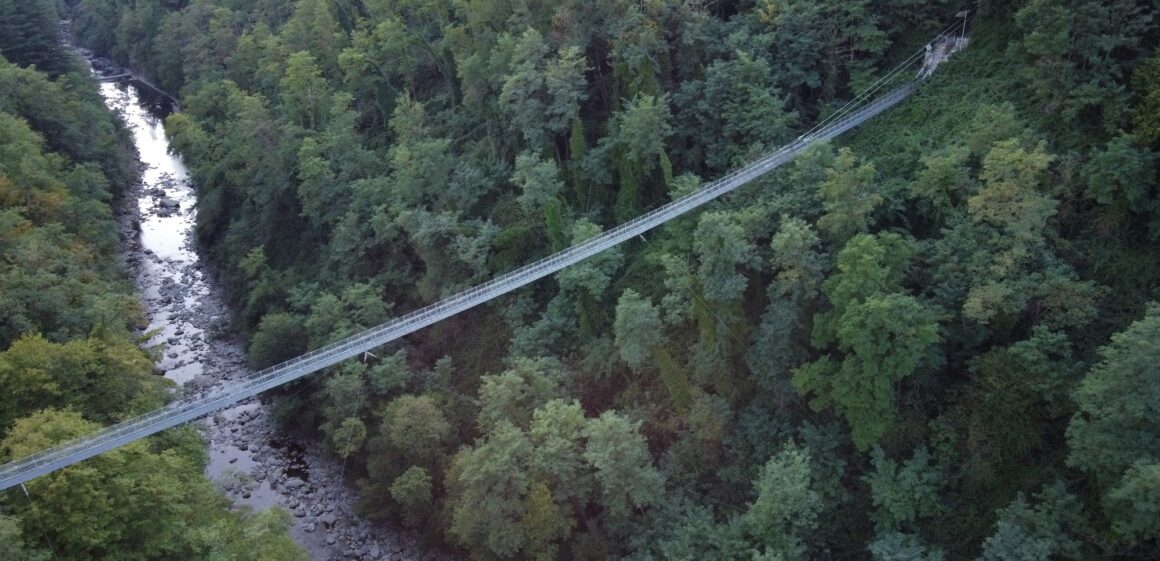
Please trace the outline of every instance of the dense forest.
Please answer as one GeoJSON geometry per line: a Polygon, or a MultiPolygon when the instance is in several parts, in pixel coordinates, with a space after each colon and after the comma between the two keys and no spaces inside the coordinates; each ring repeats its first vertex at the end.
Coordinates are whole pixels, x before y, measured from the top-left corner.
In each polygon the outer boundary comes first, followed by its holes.
{"type": "MultiPolygon", "coordinates": [[[[2,0],[0,4],[0,463],[14,459],[159,406],[170,398],[169,381],[153,374],[154,350],[143,349],[134,333],[142,326],[142,310],[118,259],[121,247],[111,205],[124,195],[136,172],[129,133],[104,105],[85,63],[60,45],[57,9],[51,2],[2,0]]],[[[0,558],[5,561],[90,560],[292,560],[306,557],[286,535],[288,513],[231,513],[224,498],[203,475],[207,450],[197,430],[186,427],[109,452],[80,466],[28,482],[26,494],[18,489],[0,494],[0,558]]]]}
{"type": "MultiPolygon", "coordinates": [[[[270,365],[371,326],[576,243],[683,194],[805,132],[970,9],[970,42],[908,101],[833,144],[818,144],[789,165],[700,211],[525,289],[287,388],[276,406],[287,425],[317,433],[348,466],[367,515],[403,525],[475,559],[938,560],[1156,559],[1160,554],[1160,199],[1156,173],[1160,126],[1160,4],[1147,0],[561,0],[71,0],[62,3],[79,42],[179,93],[184,111],[166,122],[173,144],[187,160],[199,192],[197,236],[228,285],[256,367],[270,365]]],[[[4,286],[28,286],[50,258],[65,279],[87,274],[77,260],[108,249],[78,243],[78,228],[109,224],[89,203],[104,196],[90,149],[116,141],[69,144],[80,111],[37,122],[35,109],[18,105],[0,133],[27,135],[19,173],[0,151],[4,286]]],[[[22,365],[21,347],[107,346],[118,300],[74,298],[67,321],[6,287],[3,316],[28,319],[1,334],[0,374],[60,401],[69,397],[68,379],[37,389],[44,371],[22,365]]],[[[64,424],[71,435],[141,404],[94,394],[67,414],[9,419],[4,454],[39,441],[27,433],[64,424]]],[[[51,73],[4,66],[55,96],[83,95],[67,73],[51,78],[55,59],[18,43],[5,51],[51,73]]],[[[124,453],[177,462],[160,448],[190,446],[181,430],[101,460],[126,463],[124,453]]],[[[135,495],[116,509],[157,509],[135,495]]],[[[178,558],[171,551],[144,549],[141,558],[178,558]]],[[[65,482],[37,492],[79,493],[65,482]]],[[[57,533],[81,529],[50,519],[57,533]]],[[[58,478],[97,476],[67,469],[58,478]]],[[[38,281],[68,291],[70,282],[38,281]]]]}

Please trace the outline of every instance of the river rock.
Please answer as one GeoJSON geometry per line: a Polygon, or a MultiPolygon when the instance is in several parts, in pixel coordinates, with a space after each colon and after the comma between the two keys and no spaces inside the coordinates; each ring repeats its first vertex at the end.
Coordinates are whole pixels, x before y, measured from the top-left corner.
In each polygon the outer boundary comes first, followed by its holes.
{"type": "Polygon", "coordinates": [[[286,480],[284,487],[291,490],[297,490],[305,486],[305,482],[299,478],[295,477],[291,477],[286,480]]]}

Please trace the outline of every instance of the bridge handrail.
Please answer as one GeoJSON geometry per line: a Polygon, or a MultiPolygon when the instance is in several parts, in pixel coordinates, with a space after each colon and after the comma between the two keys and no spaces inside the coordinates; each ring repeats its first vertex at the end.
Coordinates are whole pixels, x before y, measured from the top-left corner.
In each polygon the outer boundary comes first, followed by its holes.
{"type": "Polygon", "coordinates": [[[0,466],[0,490],[26,480],[15,481],[20,475],[74,456],[97,444],[140,434],[144,436],[167,428],[165,421],[193,414],[206,414],[275,386],[348,358],[421,328],[451,313],[457,313],[527,284],[664,223],[747,183],[784,163],[815,141],[828,140],[869,119],[913,93],[918,82],[911,81],[816,132],[798,139],[691,192],[611,229],[561,251],[389,321],[249,375],[234,383],[222,386],[200,396],[176,400],[166,406],[0,466]]]}

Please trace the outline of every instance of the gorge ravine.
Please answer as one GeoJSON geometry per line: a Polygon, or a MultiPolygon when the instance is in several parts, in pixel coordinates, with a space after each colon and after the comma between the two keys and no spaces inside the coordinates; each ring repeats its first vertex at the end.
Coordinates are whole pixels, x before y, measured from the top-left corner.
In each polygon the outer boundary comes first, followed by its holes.
{"type": "MultiPolygon", "coordinates": [[[[124,261],[141,294],[148,321],[149,345],[159,349],[157,368],[185,391],[225,383],[248,374],[244,349],[230,325],[230,315],[221,292],[195,248],[193,227],[196,216],[196,195],[180,156],[170,153],[163,120],[173,110],[173,101],[141,82],[134,80],[101,84],[101,94],[108,108],[120,114],[131,131],[140,162],[140,182],[121,210],[125,247],[124,261]]],[[[421,558],[414,539],[402,533],[369,524],[354,514],[355,492],[343,483],[343,465],[323,453],[321,447],[307,439],[294,439],[280,433],[262,400],[249,400],[202,421],[209,444],[208,476],[227,494],[235,508],[286,507],[292,514],[291,534],[316,561],[361,560],[415,560],[421,558]]],[[[98,77],[126,73],[103,61],[89,57],[98,77]]]]}

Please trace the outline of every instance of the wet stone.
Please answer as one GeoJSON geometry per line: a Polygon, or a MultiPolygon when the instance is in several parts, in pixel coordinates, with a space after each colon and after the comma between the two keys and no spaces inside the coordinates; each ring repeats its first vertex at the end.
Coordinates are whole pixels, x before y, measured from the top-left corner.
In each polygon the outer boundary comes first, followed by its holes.
{"type": "MultiPolygon", "coordinates": [[[[248,374],[244,349],[240,347],[230,320],[231,312],[221,299],[208,265],[203,262],[186,231],[189,221],[183,219],[157,220],[158,216],[188,216],[198,201],[179,166],[172,169],[167,150],[140,150],[145,161],[141,168],[156,170],[136,192],[137,202],[122,223],[122,230],[136,242],[127,244],[126,262],[140,261],[135,273],[149,309],[150,327],[161,328],[162,335],[153,341],[167,343],[165,369],[157,368],[155,373],[191,380],[180,390],[182,397],[203,397],[248,374]],[[148,160],[150,154],[164,154],[162,162],[148,160]],[[193,366],[194,373],[178,368],[175,364],[193,366]],[[141,231],[132,231],[136,223],[141,231]]],[[[338,469],[328,473],[328,462],[314,450],[290,439],[269,447],[280,437],[275,424],[260,406],[238,410],[238,415],[217,415],[207,424],[217,467],[229,474],[243,470],[248,477],[220,483],[232,499],[244,498],[256,506],[287,505],[294,516],[296,535],[313,559],[398,559],[390,553],[394,539],[382,540],[353,514],[354,494],[344,489],[338,469]],[[325,534],[306,538],[303,534],[325,534]]],[[[164,142],[164,134],[144,135],[158,142],[164,142]]],[[[417,561],[420,557],[411,553],[401,561],[417,561]]],[[[134,125],[150,127],[146,121],[134,125]]]]}

